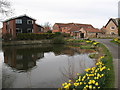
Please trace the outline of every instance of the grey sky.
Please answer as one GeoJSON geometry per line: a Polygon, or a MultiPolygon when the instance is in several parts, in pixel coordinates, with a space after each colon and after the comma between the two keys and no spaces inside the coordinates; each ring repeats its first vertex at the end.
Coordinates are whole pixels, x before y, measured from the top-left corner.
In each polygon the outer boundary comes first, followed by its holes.
{"type": "Polygon", "coordinates": [[[25,14],[34,18],[38,21],[35,21],[39,24],[44,24],[46,22],[50,22],[52,25],[57,22],[58,23],[69,23],[73,22],[75,23],[92,24],[94,27],[99,28],[100,28],[107,23],[107,21],[111,18],[117,18],[118,16],[118,1],[120,0],[8,0],[12,2],[13,7],[15,10],[15,14],[12,16],[17,16],[25,14]]]}

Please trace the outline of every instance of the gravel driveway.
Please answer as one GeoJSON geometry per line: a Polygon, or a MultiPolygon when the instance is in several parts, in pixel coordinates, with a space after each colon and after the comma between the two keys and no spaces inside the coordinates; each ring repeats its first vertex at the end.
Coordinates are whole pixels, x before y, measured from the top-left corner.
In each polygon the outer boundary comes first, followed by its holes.
{"type": "Polygon", "coordinates": [[[110,42],[112,39],[93,39],[91,40],[95,40],[99,42],[104,44],[110,51],[112,55],[113,59],[113,63],[115,72],[115,88],[120,88],[120,78],[118,78],[118,75],[120,75],[120,71],[119,73],[118,71],[120,67],[118,64],[120,62],[120,58],[117,57],[120,57],[119,55],[120,47],[119,46],[115,44],[110,42]],[[119,79],[119,80],[118,81],[118,79],[119,79]]]}

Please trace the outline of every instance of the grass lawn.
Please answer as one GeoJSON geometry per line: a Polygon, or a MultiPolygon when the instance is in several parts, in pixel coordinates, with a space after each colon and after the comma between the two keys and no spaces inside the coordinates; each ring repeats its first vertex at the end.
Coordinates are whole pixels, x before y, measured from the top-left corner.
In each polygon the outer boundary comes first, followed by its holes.
{"type": "Polygon", "coordinates": [[[109,41],[120,46],[120,43],[117,42],[113,40],[109,41]]]}
{"type": "Polygon", "coordinates": [[[102,44],[100,44],[101,49],[102,48],[101,52],[104,52],[102,53],[106,55],[106,56],[104,60],[105,60],[105,63],[106,67],[107,67],[111,69],[109,73],[108,72],[108,77],[105,83],[106,83],[106,88],[114,88],[115,78],[115,74],[113,66],[113,59],[111,54],[108,49],[109,48],[107,48],[102,44]]]}

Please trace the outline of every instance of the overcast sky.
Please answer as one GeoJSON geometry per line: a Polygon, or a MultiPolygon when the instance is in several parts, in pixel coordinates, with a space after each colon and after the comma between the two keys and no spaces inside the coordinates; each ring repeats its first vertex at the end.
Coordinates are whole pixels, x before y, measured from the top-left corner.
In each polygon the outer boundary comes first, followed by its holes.
{"type": "Polygon", "coordinates": [[[45,24],[43,23],[48,22],[52,24],[53,25],[55,23],[69,23],[73,22],[76,23],[91,24],[96,28],[100,28],[105,25],[110,18],[117,18],[118,16],[118,1],[120,0],[8,0],[12,2],[12,9],[13,7],[15,9],[14,13],[16,13],[12,16],[17,16],[25,14],[34,18],[37,20],[36,22],[41,25],[41,24],[45,24]]]}

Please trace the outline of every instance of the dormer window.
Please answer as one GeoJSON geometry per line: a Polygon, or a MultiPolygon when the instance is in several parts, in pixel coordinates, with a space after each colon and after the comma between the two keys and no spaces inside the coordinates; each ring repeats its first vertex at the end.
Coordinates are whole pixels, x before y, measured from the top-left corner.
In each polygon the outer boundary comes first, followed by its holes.
{"type": "Polygon", "coordinates": [[[116,28],[112,26],[112,27],[109,28],[112,30],[114,30],[116,28]]]}
{"type": "Polygon", "coordinates": [[[16,19],[16,24],[22,24],[22,19],[16,19]]]}
{"type": "Polygon", "coordinates": [[[27,20],[27,24],[33,24],[33,21],[31,20],[27,20]]]}

